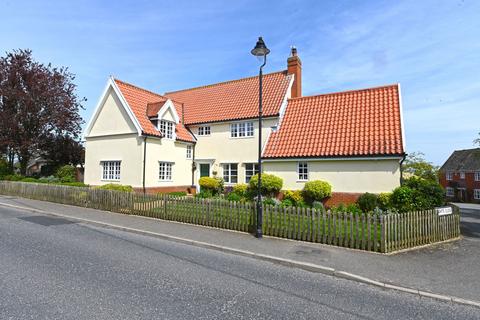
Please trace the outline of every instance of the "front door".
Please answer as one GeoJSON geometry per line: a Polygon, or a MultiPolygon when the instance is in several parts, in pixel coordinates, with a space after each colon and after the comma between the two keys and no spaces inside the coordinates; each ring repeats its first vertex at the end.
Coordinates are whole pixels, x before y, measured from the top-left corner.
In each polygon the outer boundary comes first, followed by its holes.
{"type": "Polygon", "coordinates": [[[200,166],[200,177],[208,177],[210,174],[210,164],[206,163],[201,163],[200,166]]]}

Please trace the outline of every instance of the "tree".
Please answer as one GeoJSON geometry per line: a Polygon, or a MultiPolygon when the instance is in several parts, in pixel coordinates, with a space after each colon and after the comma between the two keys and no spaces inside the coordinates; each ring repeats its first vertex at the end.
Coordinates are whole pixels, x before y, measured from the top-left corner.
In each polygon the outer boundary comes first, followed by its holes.
{"type": "Polygon", "coordinates": [[[21,174],[25,174],[28,161],[32,156],[43,152],[47,141],[51,142],[62,139],[74,141],[78,140],[81,130],[82,120],[78,110],[84,107],[80,104],[86,99],[80,99],[76,93],[76,86],[73,82],[76,77],[65,67],[55,68],[51,64],[45,65],[35,61],[30,50],[15,50],[0,59],[0,148],[7,156],[11,168],[15,157],[19,160],[21,174]]]}
{"type": "Polygon", "coordinates": [[[473,144],[479,146],[480,148],[480,131],[478,134],[479,137],[473,140],[473,144]]]}
{"type": "Polygon", "coordinates": [[[43,141],[40,145],[41,150],[39,153],[45,160],[49,160],[51,165],[56,168],[66,164],[71,164],[69,165],[75,166],[79,165],[83,166],[84,162],[85,152],[83,145],[78,141],[68,136],[60,136],[55,136],[49,137],[43,141]]]}
{"type": "Polygon", "coordinates": [[[439,167],[432,164],[433,163],[427,162],[424,158],[424,154],[420,152],[413,152],[407,156],[403,164],[403,168],[402,169],[407,178],[410,176],[418,177],[429,181],[438,182],[438,171],[439,167]]]}

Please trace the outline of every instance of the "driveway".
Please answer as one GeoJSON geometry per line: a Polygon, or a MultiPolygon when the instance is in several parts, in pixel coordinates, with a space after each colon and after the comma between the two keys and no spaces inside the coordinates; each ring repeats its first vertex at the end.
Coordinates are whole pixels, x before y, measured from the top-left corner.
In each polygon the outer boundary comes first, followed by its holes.
{"type": "MultiPolygon", "coordinates": [[[[476,239],[480,241],[480,204],[456,203],[452,203],[460,208],[461,216],[461,232],[463,236],[476,239]]],[[[479,244],[479,251],[480,253],[480,242],[479,244]]]]}

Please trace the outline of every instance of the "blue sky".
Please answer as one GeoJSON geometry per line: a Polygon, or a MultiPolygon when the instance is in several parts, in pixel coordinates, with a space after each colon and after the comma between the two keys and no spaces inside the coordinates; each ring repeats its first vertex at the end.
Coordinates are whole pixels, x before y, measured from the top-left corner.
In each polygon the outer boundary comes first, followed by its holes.
{"type": "Polygon", "coordinates": [[[408,152],[423,151],[429,161],[440,165],[454,149],[469,148],[480,129],[480,0],[456,1],[423,0],[419,1],[127,1],[0,1],[0,54],[18,48],[31,48],[37,61],[50,62],[57,66],[67,66],[77,75],[78,93],[88,99],[81,114],[86,120],[90,117],[109,74],[160,93],[184,88],[255,75],[259,64],[249,53],[259,35],[263,36],[271,52],[266,72],[285,69],[290,46],[296,45],[303,64],[303,94],[307,95],[395,83],[401,83],[407,147],[408,152]]]}

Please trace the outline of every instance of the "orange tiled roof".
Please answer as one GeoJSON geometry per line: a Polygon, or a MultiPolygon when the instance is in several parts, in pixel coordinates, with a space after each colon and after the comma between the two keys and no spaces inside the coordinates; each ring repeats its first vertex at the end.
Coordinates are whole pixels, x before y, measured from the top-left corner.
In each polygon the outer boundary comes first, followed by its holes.
{"type": "Polygon", "coordinates": [[[402,155],[404,152],[403,148],[400,107],[399,89],[398,85],[390,85],[381,87],[290,99],[285,114],[278,131],[271,134],[263,154],[263,158],[316,157],[333,157],[402,155]]]}
{"type": "MultiPolygon", "coordinates": [[[[185,125],[193,124],[258,117],[258,76],[251,77],[184,90],[166,93],[165,96],[180,102],[184,103],[185,113],[185,125]]],[[[281,71],[264,75],[263,80],[263,112],[264,116],[273,116],[278,115],[283,100],[287,92],[292,76],[288,75],[286,71],[281,71]]]]}
{"type": "MultiPolygon", "coordinates": [[[[148,113],[152,113],[155,108],[159,106],[160,103],[164,102],[168,99],[163,96],[135,86],[119,80],[115,79],[116,84],[120,90],[138,121],[144,134],[162,137],[162,134],[150,121],[148,113]],[[151,107],[148,107],[150,103],[151,107]]],[[[196,140],[194,138],[181,122],[176,127],[175,131],[177,139],[182,141],[193,142],[196,140]]],[[[178,115],[182,115],[181,105],[174,103],[178,115]]],[[[157,111],[161,108],[161,105],[157,111]]]]}

